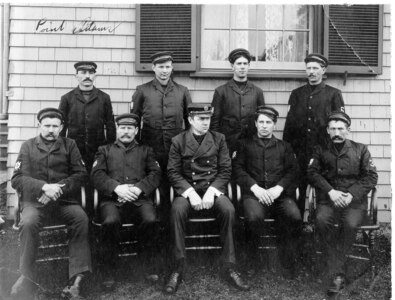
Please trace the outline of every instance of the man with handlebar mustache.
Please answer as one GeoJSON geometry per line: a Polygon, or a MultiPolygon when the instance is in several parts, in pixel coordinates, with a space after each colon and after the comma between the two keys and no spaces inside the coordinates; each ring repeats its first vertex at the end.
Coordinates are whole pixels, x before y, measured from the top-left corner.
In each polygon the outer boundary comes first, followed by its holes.
{"type": "Polygon", "coordinates": [[[317,146],[309,163],[307,174],[310,184],[316,188],[317,203],[316,218],[316,224],[325,255],[327,265],[326,274],[329,280],[328,295],[337,295],[345,284],[345,269],[346,255],[351,248],[355,239],[357,228],[361,225],[366,213],[368,201],[367,196],[377,183],[378,177],[376,168],[372,161],[368,148],[364,145],[347,139],[351,122],[350,116],[340,111],[329,114],[327,130],[330,140],[326,146],[317,146]],[[339,231],[333,224],[340,223],[339,231]]]}

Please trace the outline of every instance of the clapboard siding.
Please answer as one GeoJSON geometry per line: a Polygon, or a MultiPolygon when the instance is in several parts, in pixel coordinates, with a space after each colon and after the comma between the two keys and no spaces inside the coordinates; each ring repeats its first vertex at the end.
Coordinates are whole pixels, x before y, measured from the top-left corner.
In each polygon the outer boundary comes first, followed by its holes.
{"type": "MultiPolygon", "coordinates": [[[[49,106],[57,107],[61,96],[77,85],[75,78],[73,64],[80,60],[94,60],[98,65],[98,74],[95,85],[111,95],[115,114],[127,112],[131,98],[136,86],[152,79],[152,74],[143,74],[135,72],[136,42],[136,5],[105,5],[75,4],[35,4],[29,5],[11,4],[9,82],[9,89],[12,93],[9,99],[9,113],[8,178],[11,177],[14,165],[21,143],[25,140],[37,134],[36,114],[39,109],[49,106]],[[71,29],[85,20],[91,20],[102,26],[117,27],[113,32],[105,32],[72,34],[71,29]],[[38,20],[45,18],[55,25],[64,20],[64,31],[38,34],[35,30],[38,20]]],[[[375,77],[350,76],[344,86],[342,77],[328,77],[327,83],[342,90],[347,111],[353,119],[351,138],[368,145],[379,172],[378,194],[379,198],[379,219],[383,222],[390,222],[391,194],[391,141],[390,137],[391,115],[391,92],[390,88],[391,78],[391,28],[390,5],[384,5],[383,52],[383,74],[375,77]]],[[[280,112],[276,135],[281,138],[287,110],[287,104],[290,91],[304,84],[304,80],[255,79],[252,81],[264,90],[267,104],[272,105],[280,112]]],[[[189,88],[194,102],[211,102],[214,89],[227,81],[223,79],[193,78],[176,74],[174,79],[189,88]]],[[[8,181],[8,206],[14,206],[16,199],[14,191],[8,181]]]]}

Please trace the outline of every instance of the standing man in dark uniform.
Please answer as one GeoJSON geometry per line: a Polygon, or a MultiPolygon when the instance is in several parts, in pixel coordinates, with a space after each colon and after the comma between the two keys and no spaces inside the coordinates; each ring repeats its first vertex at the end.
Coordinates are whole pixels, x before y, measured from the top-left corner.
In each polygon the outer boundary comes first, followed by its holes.
{"type": "Polygon", "coordinates": [[[165,287],[165,292],[169,294],[175,293],[180,283],[183,274],[186,254],[185,245],[185,236],[186,224],[190,215],[193,211],[208,210],[212,209],[218,220],[223,247],[222,254],[222,261],[225,275],[227,280],[241,290],[246,290],[250,288],[235,270],[236,257],[235,253],[233,228],[235,223],[235,211],[232,203],[224,194],[226,187],[231,175],[231,162],[225,138],[222,134],[209,130],[210,121],[212,114],[212,107],[207,104],[192,104],[188,106],[189,114],[189,121],[191,128],[181,133],[172,139],[172,143],[169,154],[168,173],[169,180],[175,191],[176,197],[173,202],[171,208],[170,227],[172,238],[174,265],[172,273],[165,287]]]}
{"type": "Polygon", "coordinates": [[[161,167],[163,174],[163,180],[160,187],[161,195],[161,200],[162,218],[165,223],[168,221],[168,215],[170,207],[169,199],[170,187],[166,174],[169,150],[171,143],[171,139],[185,129],[188,125],[188,116],[187,107],[192,101],[188,89],[172,80],[171,76],[173,69],[173,58],[171,52],[159,52],[151,55],[152,66],[155,76],[153,80],[137,87],[132,99],[131,108],[131,112],[138,115],[142,119],[141,138],[141,142],[152,147],[161,167]]]}
{"type": "Polygon", "coordinates": [[[217,88],[214,93],[212,104],[214,111],[211,124],[210,129],[224,134],[226,138],[227,144],[231,155],[236,147],[236,143],[241,134],[247,134],[253,126],[253,116],[256,108],[261,105],[265,105],[263,91],[247,79],[251,58],[249,51],[240,48],[231,51],[228,58],[233,72],[233,78],[223,85],[217,88]]]}
{"type": "Polygon", "coordinates": [[[40,135],[28,140],[22,144],[11,181],[12,186],[20,194],[21,208],[20,255],[20,269],[22,274],[12,288],[11,294],[17,298],[24,290],[30,290],[33,284],[35,264],[39,239],[39,231],[45,219],[61,218],[68,225],[70,237],[69,242],[69,283],[63,291],[64,296],[78,297],[80,293],[80,287],[81,281],[85,274],[92,271],[91,258],[88,234],[88,219],[80,204],[80,192],[81,186],[87,179],[87,174],[78,149],[74,140],[59,136],[64,120],[62,112],[55,108],[45,108],[39,112],[37,116],[40,135]]]}
{"type": "Polygon", "coordinates": [[[377,183],[378,177],[376,169],[372,161],[371,156],[366,146],[347,139],[351,118],[342,111],[330,113],[328,120],[327,132],[332,140],[325,146],[317,146],[309,163],[307,173],[309,181],[316,189],[317,206],[316,215],[316,223],[320,239],[323,244],[324,252],[327,264],[327,275],[330,280],[327,292],[329,296],[338,294],[345,284],[345,268],[346,256],[355,240],[357,227],[361,225],[365,215],[368,203],[367,196],[377,183]],[[340,230],[334,226],[335,223],[340,223],[340,230]]]}
{"type": "MultiPolygon", "coordinates": [[[[159,255],[154,251],[157,240],[157,222],[156,213],[152,197],[154,190],[159,186],[161,178],[161,170],[151,147],[139,144],[135,139],[139,130],[140,120],[137,115],[127,113],[116,117],[117,131],[117,139],[114,143],[99,147],[93,166],[91,175],[94,186],[101,194],[100,213],[102,224],[102,246],[104,254],[103,260],[105,264],[104,268],[107,274],[103,283],[105,288],[112,289],[115,283],[113,276],[117,263],[117,255],[119,251],[120,231],[121,224],[125,220],[131,220],[138,225],[139,244],[143,260],[152,263],[154,256],[159,255]]],[[[155,281],[159,279],[154,271],[155,265],[153,265],[146,275],[147,279],[155,281]]]]}
{"type": "Polygon", "coordinates": [[[99,146],[114,142],[116,137],[115,125],[112,106],[110,96],[93,85],[96,75],[96,71],[97,65],[93,62],[86,61],[76,62],[74,66],[76,70],[76,77],[78,81],[78,87],[69,92],[61,97],[59,108],[65,117],[65,123],[60,135],[70,138],[75,140],[85,163],[88,173],[91,170],[95,154],[99,146]]]}
{"type": "Polygon", "coordinates": [[[301,172],[299,208],[303,217],[305,206],[305,196],[307,185],[306,171],[310,157],[311,158],[314,146],[327,143],[326,122],[328,115],[333,111],[344,111],[344,103],[341,91],[328,85],[322,80],[328,66],[328,62],[327,58],[319,54],[309,54],[305,59],[308,84],[300,87],[292,91],[288,103],[288,113],[284,129],[283,140],[289,142],[294,150],[298,160],[301,172]]]}
{"type": "MultiPolygon", "coordinates": [[[[81,154],[89,175],[91,170],[95,154],[99,146],[114,142],[116,137],[113,111],[110,96],[94,86],[97,65],[93,62],[86,61],[82,61],[74,64],[76,71],[76,78],[79,82],[77,87],[61,97],[59,108],[65,117],[65,122],[60,135],[69,138],[74,139],[81,154]]],[[[88,181],[86,184],[87,200],[87,211],[90,216],[93,213],[92,200],[93,193],[88,181]]]]}
{"type": "Polygon", "coordinates": [[[257,266],[259,239],[263,231],[265,217],[270,214],[276,219],[280,248],[280,256],[284,271],[284,275],[292,278],[295,274],[295,264],[297,256],[297,241],[302,223],[301,216],[295,200],[298,183],[298,164],[291,146],[287,143],[276,138],[273,134],[279,113],[273,108],[266,106],[259,106],[255,114],[255,125],[257,129],[257,134],[239,141],[238,146],[233,158],[233,172],[236,182],[240,185],[242,194],[242,204],[244,213],[248,226],[252,233],[249,252],[253,254],[249,258],[253,264],[257,266]]]}

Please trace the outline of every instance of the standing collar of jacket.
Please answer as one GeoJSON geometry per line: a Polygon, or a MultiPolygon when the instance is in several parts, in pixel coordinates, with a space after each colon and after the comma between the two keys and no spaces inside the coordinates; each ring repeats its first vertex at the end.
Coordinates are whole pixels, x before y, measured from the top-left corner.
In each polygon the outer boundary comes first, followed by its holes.
{"type": "MultiPolygon", "coordinates": [[[[159,81],[155,76],[152,82],[154,86],[157,90],[162,91],[162,86],[159,81]]],[[[166,91],[168,91],[172,89],[174,87],[174,83],[172,79],[170,78],[167,85],[166,91]]]]}
{"type": "MultiPolygon", "coordinates": [[[[78,85],[74,90],[74,94],[78,97],[76,98],[82,101],[85,102],[83,97],[82,92],[79,87],[78,85]]],[[[94,85],[92,91],[90,98],[88,102],[89,102],[97,98],[98,90],[94,85]]]]}
{"type": "MultiPolygon", "coordinates": [[[[240,89],[235,82],[233,78],[228,81],[228,85],[236,92],[237,92],[239,95],[241,91],[240,89]]],[[[248,79],[246,85],[246,86],[244,91],[242,92],[246,92],[250,90],[251,88],[252,90],[253,85],[248,79]]]]}
{"type": "MultiPolygon", "coordinates": [[[[314,90],[313,93],[315,93],[325,88],[326,85],[324,81],[322,79],[321,83],[318,84],[314,90]]],[[[307,86],[312,92],[312,89],[310,83],[309,84],[308,82],[307,86]]]]}
{"type": "MultiPolygon", "coordinates": [[[[271,138],[270,139],[270,140],[266,146],[266,147],[270,147],[276,145],[277,143],[277,139],[274,135],[274,133],[271,138]]],[[[260,145],[260,139],[257,134],[254,134],[253,137],[254,142],[259,145],[260,145]]]]}
{"type": "Polygon", "coordinates": [[[47,152],[52,152],[53,151],[60,148],[63,143],[63,139],[60,135],[54,143],[49,151],[48,150],[48,148],[44,142],[43,138],[42,137],[40,133],[39,135],[35,137],[35,143],[39,149],[41,149],[47,152]]]}
{"type": "Polygon", "coordinates": [[[139,144],[135,138],[131,143],[127,149],[124,144],[118,139],[113,143],[119,147],[127,150],[132,149],[138,145],[139,145],[139,144]]]}
{"type": "MultiPolygon", "coordinates": [[[[348,139],[346,139],[343,147],[339,154],[339,155],[343,154],[347,151],[349,150],[347,149],[352,147],[351,145],[351,141],[348,139]]],[[[333,141],[329,141],[328,144],[329,142],[329,147],[330,151],[336,154],[338,154],[337,150],[334,145],[333,141]]]]}

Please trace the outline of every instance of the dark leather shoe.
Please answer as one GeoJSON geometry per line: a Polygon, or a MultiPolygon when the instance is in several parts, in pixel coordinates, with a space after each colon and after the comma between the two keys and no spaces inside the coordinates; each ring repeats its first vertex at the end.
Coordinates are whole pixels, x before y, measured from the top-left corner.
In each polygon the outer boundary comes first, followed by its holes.
{"type": "Polygon", "coordinates": [[[177,272],[172,272],[166,285],[165,286],[165,290],[164,288],[165,293],[170,294],[174,294],[177,290],[179,285],[180,285],[182,277],[181,273],[177,272]]]}
{"type": "Polygon", "coordinates": [[[345,284],[345,276],[342,274],[336,274],[338,275],[334,276],[333,281],[331,282],[329,287],[327,291],[327,295],[332,295],[337,294],[344,288],[345,284]]]}
{"type": "Polygon", "coordinates": [[[232,269],[230,269],[230,270],[226,272],[226,279],[234,286],[240,290],[245,291],[249,290],[250,288],[250,286],[246,283],[244,281],[241,276],[241,274],[232,269]]]}

